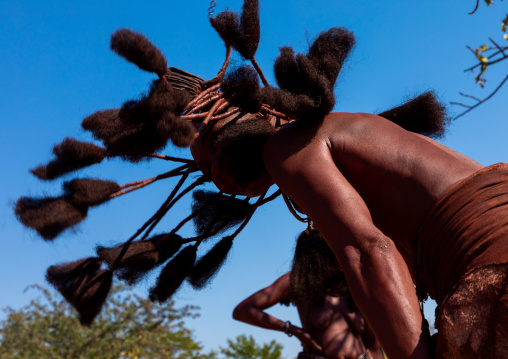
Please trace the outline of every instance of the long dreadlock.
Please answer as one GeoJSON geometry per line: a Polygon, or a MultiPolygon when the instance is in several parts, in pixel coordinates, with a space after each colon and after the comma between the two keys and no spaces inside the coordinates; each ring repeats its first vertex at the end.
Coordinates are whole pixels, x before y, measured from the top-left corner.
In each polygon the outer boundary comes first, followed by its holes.
{"type": "MultiPolygon", "coordinates": [[[[94,256],[49,267],[45,276],[78,311],[82,324],[90,324],[98,313],[107,296],[113,275],[133,285],[152,269],[163,266],[156,284],[150,291],[150,298],[163,302],[178,290],[183,281],[188,280],[197,290],[206,286],[224,262],[234,239],[246,226],[256,209],[280,195],[279,189],[270,195],[264,194],[251,204],[249,198],[242,199],[196,189],[207,181],[202,175],[186,186],[184,185],[198,168],[193,160],[168,156],[156,152],[164,148],[169,141],[180,147],[187,147],[216,121],[243,112],[257,113],[259,118],[274,115],[282,118],[320,121],[335,105],[334,86],[342,68],[355,43],[354,35],[345,28],[333,28],[320,34],[310,46],[307,54],[297,54],[289,47],[282,47],[274,65],[274,73],[279,87],[269,85],[255,58],[260,37],[259,0],[244,0],[241,15],[226,10],[209,20],[226,45],[226,58],[216,77],[207,81],[180,69],[169,67],[163,53],[143,35],[127,29],[121,29],[112,34],[110,46],[113,51],[141,69],[157,75],[147,92],[138,99],[126,101],[118,108],[99,111],[85,118],[81,125],[103,146],[68,138],[53,148],[55,159],[30,171],[41,180],[52,180],[111,158],[117,157],[130,163],[156,158],[179,164],[166,173],[121,185],[111,181],[89,178],[77,178],[64,183],[61,197],[20,198],[15,207],[16,216],[24,225],[33,229],[45,240],[52,240],[87,217],[88,209],[163,179],[179,177],[178,183],[155,213],[126,241],[110,248],[98,246],[94,256]],[[176,202],[192,191],[194,199],[191,213],[172,230],[154,235],[150,234],[176,202]],[[201,242],[220,235],[234,226],[235,231],[219,240],[207,254],[197,260],[196,251],[201,242]],[[244,65],[227,72],[233,48],[253,66],[244,65]],[[190,220],[194,220],[197,236],[185,239],[176,233],[190,220]]],[[[426,93],[407,103],[381,114],[405,128],[429,135],[442,135],[446,122],[443,108],[432,93],[426,93]]]]}
{"type": "Polygon", "coordinates": [[[336,296],[350,296],[344,273],[336,268],[335,256],[333,252],[327,244],[324,238],[317,229],[308,228],[300,234],[296,242],[293,261],[290,276],[290,280],[289,295],[290,301],[296,304],[301,303],[320,303],[327,295],[336,296]]]}

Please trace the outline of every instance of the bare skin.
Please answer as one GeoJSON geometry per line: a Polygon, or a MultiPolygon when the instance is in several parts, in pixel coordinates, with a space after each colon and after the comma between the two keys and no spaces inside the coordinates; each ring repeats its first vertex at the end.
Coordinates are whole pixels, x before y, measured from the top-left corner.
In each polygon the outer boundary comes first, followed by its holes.
{"type": "MultiPolygon", "coordinates": [[[[264,149],[264,162],[270,178],[287,195],[312,219],[336,255],[337,262],[344,272],[355,302],[369,323],[389,358],[431,358],[428,339],[422,332],[422,318],[410,273],[415,265],[414,250],[418,232],[429,210],[439,196],[451,185],[482,168],[480,164],[428,138],[407,131],[387,120],[372,114],[332,113],[321,122],[306,125],[296,121],[284,127],[270,138],[264,149]]],[[[226,173],[213,179],[220,189],[221,181],[230,180],[226,173]]]]}
{"type": "MultiPolygon", "coordinates": [[[[299,339],[306,353],[318,354],[328,359],[352,359],[356,358],[368,349],[373,359],[383,359],[384,355],[378,342],[358,311],[350,307],[346,298],[327,296],[321,305],[313,304],[299,304],[297,307],[303,328],[293,325],[289,326],[289,332],[299,339]]],[[[269,286],[255,293],[246,299],[233,310],[233,318],[246,323],[268,329],[285,332],[284,322],[268,314],[264,310],[287,300],[289,287],[289,273],[286,273],[269,286]]]]}
{"type": "Polygon", "coordinates": [[[483,167],[479,164],[431,140],[407,131],[376,115],[336,113],[326,117],[322,123],[311,128],[296,122],[285,127],[271,138],[265,148],[265,164],[269,173],[281,190],[309,215],[326,239],[345,274],[356,303],[372,327],[389,358],[430,358],[428,340],[422,335],[421,324],[422,320],[410,272],[415,264],[411,254],[419,229],[435,200],[451,185],[483,167]]]}

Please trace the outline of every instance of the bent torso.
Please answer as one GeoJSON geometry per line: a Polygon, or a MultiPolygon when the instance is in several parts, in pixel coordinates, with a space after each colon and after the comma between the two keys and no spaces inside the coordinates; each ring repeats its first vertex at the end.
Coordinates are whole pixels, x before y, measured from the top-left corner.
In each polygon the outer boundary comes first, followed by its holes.
{"type": "Polygon", "coordinates": [[[343,359],[356,358],[367,350],[361,336],[364,331],[365,323],[360,313],[352,308],[345,297],[334,297],[328,296],[324,298],[322,303],[312,304],[299,304],[297,306],[303,329],[309,333],[323,348],[323,355],[329,359],[343,359]]]}
{"type": "MultiPolygon", "coordinates": [[[[482,168],[480,164],[424,136],[409,132],[387,120],[375,115],[359,113],[332,113],[319,124],[304,124],[297,121],[284,127],[269,140],[265,154],[265,159],[270,151],[281,151],[277,156],[284,171],[290,176],[304,172],[309,165],[321,161],[322,166],[308,170],[316,173],[305,174],[311,183],[313,177],[325,173],[333,164],[366,204],[374,225],[393,241],[411,270],[414,263],[414,242],[427,213],[440,195],[451,185],[482,168]]],[[[284,185],[280,187],[284,193],[284,185]]]]}

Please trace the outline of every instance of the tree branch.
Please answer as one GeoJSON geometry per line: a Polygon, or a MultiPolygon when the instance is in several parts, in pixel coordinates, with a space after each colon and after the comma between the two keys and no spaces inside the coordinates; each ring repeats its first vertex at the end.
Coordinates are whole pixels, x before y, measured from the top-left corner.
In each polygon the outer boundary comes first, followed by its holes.
{"type": "Polygon", "coordinates": [[[471,98],[479,102],[481,101],[481,100],[474,96],[462,93],[463,92],[459,92],[460,95],[466,97],[471,98]]]}
{"type": "MultiPolygon", "coordinates": [[[[489,59],[489,62],[485,66],[489,66],[496,63],[508,58],[508,57],[504,52],[504,50],[508,50],[508,47],[502,47],[504,48],[499,47],[499,50],[486,58],[489,59]],[[490,60],[494,57],[502,53],[503,55],[502,57],[491,62],[490,60]]],[[[471,67],[464,70],[464,72],[469,72],[482,65],[481,61],[479,63],[471,67]]],[[[466,47],[474,53],[474,49],[473,51],[469,46],[466,46],[466,47]]]]}
{"type": "MultiPolygon", "coordinates": [[[[483,100],[479,100],[475,98],[478,102],[474,105],[473,106],[469,106],[464,104],[453,102],[450,104],[458,105],[466,107],[468,107],[468,109],[460,114],[454,118],[452,119],[455,120],[463,116],[474,109],[487,101],[495,95],[498,91],[508,80],[508,74],[503,80],[491,94],[484,99],[483,100]]],[[[467,95],[462,95],[464,96],[474,98],[473,96],[467,95]]]]}
{"type": "Polygon", "coordinates": [[[477,0],[476,5],[473,11],[468,13],[470,15],[474,14],[477,10],[479,6],[479,0],[477,0]]]}
{"type": "MultiPolygon", "coordinates": [[[[502,54],[503,52],[503,56],[507,56],[506,55],[503,50],[504,49],[500,47],[493,39],[489,37],[489,39],[502,54]]],[[[505,48],[506,50],[506,47],[505,48]]]]}

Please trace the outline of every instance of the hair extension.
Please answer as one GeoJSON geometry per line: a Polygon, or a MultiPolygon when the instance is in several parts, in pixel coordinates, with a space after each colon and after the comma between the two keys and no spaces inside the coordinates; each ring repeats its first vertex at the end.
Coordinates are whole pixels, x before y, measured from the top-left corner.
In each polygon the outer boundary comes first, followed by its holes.
{"type": "Polygon", "coordinates": [[[127,161],[137,162],[143,159],[149,154],[158,150],[165,146],[167,139],[160,138],[157,129],[157,120],[151,119],[149,111],[147,95],[143,95],[139,100],[131,100],[124,103],[121,108],[118,114],[120,127],[120,130],[107,140],[105,144],[109,151],[114,155],[120,156],[127,161]]]}
{"type": "Polygon", "coordinates": [[[118,191],[121,187],[114,182],[96,179],[76,179],[63,183],[64,194],[59,197],[53,197],[33,198],[23,197],[18,200],[15,207],[15,213],[18,219],[26,226],[34,229],[46,240],[51,240],[55,238],[66,229],[75,225],[86,218],[89,206],[96,206],[110,199],[110,195],[118,191]]]}
{"type": "Polygon", "coordinates": [[[355,43],[354,35],[345,28],[333,28],[329,30],[321,33],[310,47],[307,56],[297,55],[295,60],[294,50],[290,47],[281,47],[279,56],[274,63],[274,73],[278,84],[281,89],[297,94],[307,94],[316,101],[318,98],[324,97],[326,103],[322,104],[322,112],[327,114],[333,108],[334,104],[333,86],[343,65],[355,43]]]}
{"type": "Polygon", "coordinates": [[[94,276],[101,267],[102,262],[99,258],[89,257],[90,258],[85,258],[75,261],[51,266],[47,269],[46,276],[46,280],[64,295],[65,299],[69,293],[72,294],[81,287],[83,279],[88,279],[94,276]]]}
{"type": "Polygon", "coordinates": [[[54,146],[53,149],[53,154],[57,157],[46,165],[42,165],[29,171],[41,180],[51,180],[68,173],[100,162],[105,158],[106,150],[91,143],[81,142],[71,138],[65,138],[61,143],[54,146]]]}
{"type": "Polygon", "coordinates": [[[321,119],[332,110],[335,104],[335,99],[333,88],[340,71],[355,42],[353,34],[344,28],[333,28],[320,34],[311,46],[307,56],[299,54],[295,57],[293,49],[289,47],[281,47],[279,57],[275,60],[274,71],[277,82],[283,92],[273,89],[261,89],[262,101],[294,118],[314,118],[321,119]],[[300,105],[302,108],[296,108],[292,105],[300,105]],[[299,103],[306,100],[306,104],[299,103]]]}
{"type": "Polygon", "coordinates": [[[274,63],[274,73],[278,86],[283,90],[291,92],[295,94],[301,94],[305,92],[300,76],[299,68],[295,58],[294,50],[291,47],[285,46],[280,48],[280,55],[276,59],[274,63]]]}
{"type": "Polygon", "coordinates": [[[210,18],[211,25],[217,32],[224,42],[233,46],[240,54],[244,59],[253,59],[258,47],[260,36],[259,13],[259,4],[258,0],[244,0],[240,21],[236,12],[224,11],[220,13],[214,18],[210,18]]]}
{"type": "MultiPolygon", "coordinates": [[[[82,122],[82,128],[91,132],[94,138],[101,141],[106,146],[109,156],[129,156],[130,147],[128,141],[133,138],[138,133],[143,130],[143,123],[136,123],[136,117],[131,115],[135,113],[142,119],[147,117],[146,111],[143,111],[141,104],[137,101],[127,101],[122,107],[122,109],[114,109],[99,111],[85,118],[82,122]]],[[[140,156],[134,156],[133,160],[137,161],[141,160],[140,156]]]]}
{"type": "Polygon", "coordinates": [[[98,258],[86,258],[76,261],[52,266],[47,269],[46,276],[46,280],[59,291],[70,304],[78,311],[81,324],[85,325],[89,325],[100,311],[109,291],[112,280],[112,273],[108,270],[99,271],[102,261],[98,258]]]}
{"type": "Polygon", "coordinates": [[[237,13],[227,10],[220,13],[214,18],[210,18],[210,22],[212,26],[216,31],[224,42],[228,45],[230,45],[236,48],[234,45],[236,41],[237,34],[237,30],[239,27],[239,19],[237,13]]]}
{"type": "Polygon", "coordinates": [[[208,233],[214,233],[218,234],[242,222],[248,215],[253,207],[247,202],[249,201],[237,199],[233,197],[210,191],[196,190],[193,194],[192,212],[197,214],[193,219],[196,232],[200,235],[204,235],[208,233]],[[216,232],[220,227],[220,232],[216,232]]]}
{"type": "Polygon", "coordinates": [[[120,156],[128,161],[138,162],[164,147],[170,138],[175,145],[182,147],[189,146],[194,137],[194,129],[192,125],[179,117],[189,101],[189,96],[186,91],[176,90],[169,84],[160,79],[153,82],[149,91],[138,100],[131,100],[124,103],[120,110],[109,110],[96,112],[83,120],[82,127],[86,130],[91,131],[94,137],[102,141],[107,148],[110,156],[120,156]]]}
{"type": "Polygon", "coordinates": [[[100,312],[105,301],[106,300],[112,284],[112,271],[104,269],[91,279],[80,295],[79,304],[75,307],[79,314],[79,320],[82,325],[89,326],[100,312]]]}
{"type": "Polygon", "coordinates": [[[151,118],[156,120],[164,115],[168,111],[176,115],[181,114],[184,110],[189,101],[190,97],[188,91],[176,90],[169,82],[160,79],[152,82],[147,98],[149,104],[147,104],[151,118]]]}
{"type": "Polygon", "coordinates": [[[292,118],[320,120],[333,109],[335,102],[333,87],[324,75],[320,74],[310,59],[301,54],[294,56],[294,52],[290,47],[281,48],[281,54],[276,61],[274,68],[276,72],[277,80],[284,89],[279,89],[271,87],[265,87],[260,90],[261,98],[262,102],[267,104],[292,118]]]}
{"type": "Polygon", "coordinates": [[[195,132],[194,128],[191,123],[185,120],[180,117],[175,116],[171,113],[167,112],[163,117],[161,121],[157,125],[157,131],[162,138],[169,138],[175,146],[180,147],[189,147],[193,140],[195,132]]]}
{"type": "Polygon", "coordinates": [[[186,91],[176,90],[167,82],[159,79],[152,82],[148,95],[143,95],[139,100],[126,102],[122,107],[119,113],[120,121],[124,124],[134,124],[135,131],[119,139],[118,143],[125,153],[125,147],[134,142],[138,149],[131,151],[135,153],[139,151],[142,156],[146,156],[151,153],[158,150],[166,145],[168,139],[171,139],[174,144],[181,147],[189,146],[193,139],[194,135],[194,129],[192,125],[179,117],[185,108],[189,101],[189,95],[186,91]],[[127,142],[124,146],[123,142],[127,142]]]}
{"type": "Polygon", "coordinates": [[[150,72],[155,73],[160,77],[164,76],[167,70],[167,64],[164,56],[157,47],[150,42],[144,35],[127,29],[119,29],[113,33],[111,37],[110,48],[119,55],[138,66],[141,69],[150,72]]]}
{"type": "Polygon", "coordinates": [[[51,240],[55,238],[62,232],[68,228],[73,226],[82,221],[87,215],[88,206],[77,205],[62,197],[51,197],[35,198],[21,197],[17,202],[15,206],[15,214],[19,221],[29,228],[35,229],[42,238],[46,240],[51,240]]]}
{"type": "Polygon", "coordinates": [[[333,269],[335,266],[335,256],[318,230],[312,229],[307,229],[300,234],[297,240],[293,262],[290,277],[290,297],[293,302],[318,302],[323,299],[325,295],[343,296],[348,294],[347,284],[343,272],[333,269]]]}
{"type": "Polygon", "coordinates": [[[409,131],[435,138],[439,138],[443,137],[447,126],[450,122],[450,118],[447,114],[446,106],[439,102],[436,95],[433,91],[429,91],[409,100],[401,105],[379,114],[379,116],[383,117],[395,123],[405,129],[409,131]]]}
{"type": "Polygon", "coordinates": [[[355,39],[353,33],[342,27],[336,27],[320,33],[313,43],[310,47],[307,56],[312,62],[320,74],[325,76],[333,87],[344,63],[353,48],[355,44],[355,39]]]}
{"type": "Polygon", "coordinates": [[[184,280],[188,277],[192,270],[196,257],[197,246],[193,245],[189,245],[181,250],[172,260],[168,262],[161,272],[154,287],[150,291],[150,300],[160,302],[158,303],[163,303],[169,299],[180,287],[184,280]]]}
{"type": "Polygon", "coordinates": [[[262,102],[265,103],[292,118],[300,118],[305,117],[313,111],[315,107],[315,103],[309,96],[302,94],[296,94],[273,87],[263,87],[260,91],[262,102]]]}
{"type": "Polygon", "coordinates": [[[260,37],[259,0],[244,0],[240,21],[240,28],[242,36],[241,42],[237,44],[239,53],[246,59],[253,59],[258,47],[260,37]]]}
{"type": "Polygon", "coordinates": [[[171,238],[165,238],[168,234],[159,234],[147,239],[130,243],[123,243],[114,247],[109,248],[100,246],[96,248],[97,255],[103,260],[119,279],[125,280],[129,285],[133,285],[140,281],[144,275],[173,256],[180,248],[182,244],[182,238],[176,234],[172,235],[171,238]],[[122,256],[121,260],[117,261],[120,255],[122,256]]]}
{"type": "Polygon", "coordinates": [[[119,114],[120,109],[108,109],[104,110],[98,111],[90,115],[83,119],[81,126],[84,130],[91,132],[93,137],[98,140],[106,144],[109,138],[113,137],[116,134],[121,131],[122,127],[122,122],[120,121],[119,114]]]}
{"type": "Polygon", "coordinates": [[[120,190],[120,186],[116,182],[97,179],[74,179],[74,180],[66,182],[63,185],[65,196],[77,205],[94,206],[98,205],[108,200],[110,195],[120,190]]]}
{"type": "Polygon", "coordinates": [[[244,112],[255,113],[261,109],[261,101],[259,91],[260,87],[257,72],[250,66],[244,65],[227,74],[224,79],[221,86],[224,96],[232,106],[240,107],[244,112]]]}
{"type": "Polygon", "coordinates": [[[214,247],[198,260],[193,269],[191,274],[188,279],[188,282],[192,285],[194,289],[203,289],[217,273],[224,263],[229,253],[233,243],[233,237],[229,236],[222,239],[214,245],[214,247]]]}
{"type": "Polygon", "coordinates": [[[332,86],[326,76],[320,74],[312,62],[305,56],[297,53],[296,58],[301,74],[302,84],[307,93],[315,102],[315,110],[319,115],[323,117],[332,110],[335,103],[335,99],[332,86]]]}

